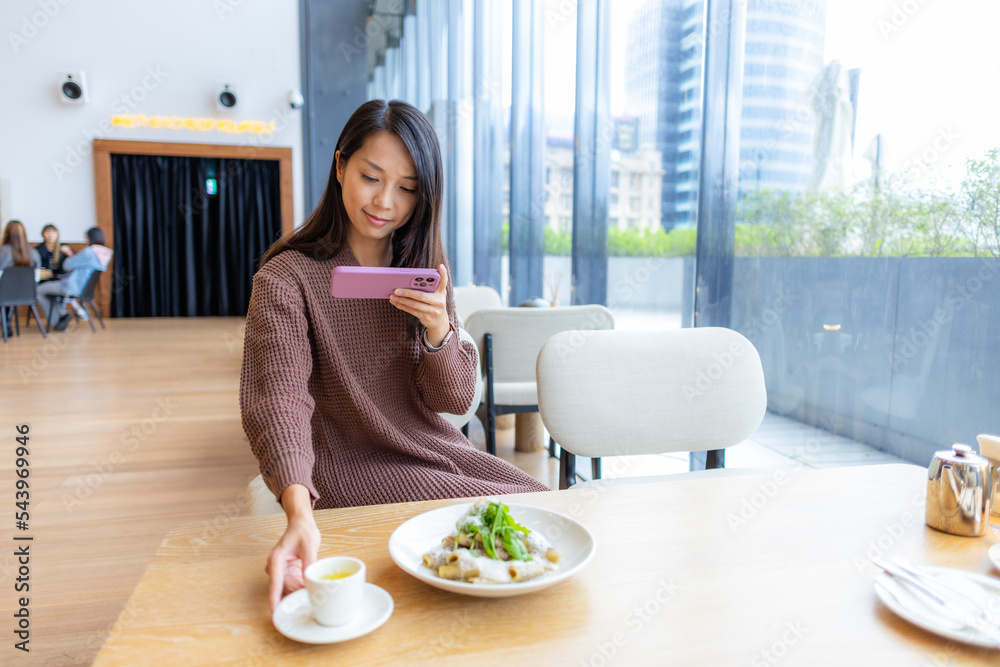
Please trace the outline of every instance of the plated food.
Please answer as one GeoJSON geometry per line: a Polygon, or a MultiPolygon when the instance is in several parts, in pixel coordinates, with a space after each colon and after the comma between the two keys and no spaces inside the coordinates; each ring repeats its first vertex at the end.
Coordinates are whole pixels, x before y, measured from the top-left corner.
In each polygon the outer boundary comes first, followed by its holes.
{"type": "Polygon", "coordinates": [[[561,554],[544,536],[517,523],[509,513],[509,507],[498,501],[480,500],[472,506],[457,520],[455,530],[422,557],[424,565],[443,579],[481,584],[504,584],[527,581],[556,570],[561,554]]]}
{"type": "MultiPolygon", "coordinates": [[[[537,557],[532,553],[532,561],[516,561],[542,563],[547,570],[545,574],[501,584],[484,582],[481,574],[468,578],[446,579],[425,563],[424,556],[444,546],[443,540],[448,537],[457,537],[460,522],[475,505],[467,502],[438,508],[414,516],[397,527],[390,537],[388,547],[391,558],[404,572],[429,585],[446,591],[478,597],[499,598],[527,594],[550,588],[572,577],[589,563],[595,552],[595,540],[589,530],[575,519],[545,508],[510,503],[507,512],[511,521],[529,532],[524,533],[526,537],[543,538],[554,550],[559,552],[558,562],[554,563],[543,554],[537,557]]],[[[509,561],[499,560],[499,568],[510,567],[509,561]]]]}

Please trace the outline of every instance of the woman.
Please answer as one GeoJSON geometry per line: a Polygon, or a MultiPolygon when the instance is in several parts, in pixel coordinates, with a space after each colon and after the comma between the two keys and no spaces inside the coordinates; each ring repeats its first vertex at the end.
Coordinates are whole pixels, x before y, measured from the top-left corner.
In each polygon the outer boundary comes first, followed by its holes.
{"type": "Polygon", "coordinates": [[[254,281],[247,319],[240,397],[243,424],[265,481],[284,507],[288,526],[267,560],[272,610],[282,594],[303,587],[303,570],[315,559],[321,539],[311,509],[548,490],[515,467],[473,448],[460,432],[435,413],[464,413],[473,399],[477,369],[474,347],[460,339],[439,231],[443,181],[441,159],[434,128],[418,110],[404,103],[375,100],[362,105],[349,120],[338,141],[330,177],[321,203],[299,230],[275,243],[266,253],[254,281]],[[332,269],[337,265],[436,267],[442,280],[433,294],[401,289],[389,299],[336,299],[329,294],[332,269]]]}
{"type": "Polygon", "coordinates": [[[18,220],[10,220],[5,228],[0,243],[0,270],[12,266],[25,266],[38,269],[41,265],[39,253],[29,245],[23,224],[18,220]]]}
{"type": "Polygon", "coordinates": [[[58,229],[50,223],[44,226],[42,230],[43,242],[35,246],[41,258],[41,268],[52,270],[52,277],[56,278],[63,273],[62,263],[65,258],[72,257],[74,253],[69,246],[60,244],[58,229]]]}

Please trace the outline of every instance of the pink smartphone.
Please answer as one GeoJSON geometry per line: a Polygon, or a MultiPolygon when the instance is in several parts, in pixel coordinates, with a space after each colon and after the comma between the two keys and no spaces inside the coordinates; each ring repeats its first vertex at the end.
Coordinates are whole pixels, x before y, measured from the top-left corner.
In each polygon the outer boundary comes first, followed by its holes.
{"type": "Polygon", "coordinates": [[[441,277],[435,269],[396,268],[388,267],[338,266],[333,269],[331,285],[331,296],[342,298],[388,299],[395,289],[411,289],[426,292],[435,292],[441,277]]]}

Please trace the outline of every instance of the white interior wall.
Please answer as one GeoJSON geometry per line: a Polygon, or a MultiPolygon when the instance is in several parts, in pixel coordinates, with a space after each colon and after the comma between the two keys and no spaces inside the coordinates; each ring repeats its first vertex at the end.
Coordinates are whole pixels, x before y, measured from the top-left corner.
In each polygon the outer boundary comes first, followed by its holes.
{"type": "Polygon", "coordinates": [[[92,138],[292,147],[293,155],[295,223],[302,219],[303,200],[301,111],[289,110],[288,91],[300,88],[298,13],[297,0],[174,0],[166,4],[127,0],[4,0],[0,5],[0,91],[0,183],[2,223],[13,217],[24,221],[31,241],[41,241],[41,228],[50,221],[58,226],[64,241],[84,241],[84,230],[96,224],[93,165],[90,144],[92,138]],[[275,122],[276,130],[267,136],[206,131],[110,127],[111,117],[118,113],[275,122]],[[58,101],[59,71],[84,70],[90,101],[84,105],[68,105],[58,101]],[[239,98],[237,109],[226,112],[217,110],[214,102],[218,81],[235,81],[239,98]]]}

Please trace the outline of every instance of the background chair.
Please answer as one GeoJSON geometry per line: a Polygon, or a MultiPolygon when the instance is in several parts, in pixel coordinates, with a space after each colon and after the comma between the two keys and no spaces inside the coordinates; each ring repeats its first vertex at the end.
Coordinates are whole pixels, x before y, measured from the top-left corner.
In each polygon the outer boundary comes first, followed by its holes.
{"type": "Polygon", "coordinates": [[[465,327],[477,344],[484,371],[484,399],[478,414],[485,428],[487,452],[496,455],[495,419],[497,415],[538,411],[535,366],[539,351],[548,339],[556,333],[569,330],[581,330],[584,336],[597,330],[614,329],[614,317],[608,309],[598,304],[549,308],[496,308],[479,310],[469,315],[465,327]]]}
{"type": "MultiPolygon", "coordinates": [[[[247,515],[252,516],[270,514],[283,513],[283,509],[276,499],[274,495],[264,482],[261,475],[257,475],[250,482],[247,489],[247,515]]],[[[474,414],[480,403],[483,389],[483,381],[481,375],[477,377],[475,394],[467,411],[461,415],[456,415],[445,413],[439,413],[445,420],[461,430],[468,437],[468,423],[474,414]]],[[[464,329],[459,328],[458,332],[461,339],[475,344],[472,338],[464,329]]]]}
{"type": "MultiPolygon", "coordinates": [[[[461,415],[455,415],[447,413],[439,413],[444,419],[461,430],[464,435],[468,438],[468,423],[476,412],[482,399],[483,390],[484,384],[481,371],[476,378],[476,386],[473,400],[466,412],[461,415]]],[[[475,346],[475,342],[469,333],[464,329],[460,327],[458,332],[461,339],[471,343],[475,346]]]]}
{"type": "Polygon", "coordinates": [[[283,514],[283,509],[276,499],[274,495],[264,482],[261,475],[258,475],[252,479],[248,485],[246,502],[247,502],[246,512],[248,516],[257,516],[271,514],[283,514]]]}
{"type": "MultiPolygon", "coordinates": [[[[94,294],[103,271],[94,270],[79,295],[60,295],[50,296],[51,304],[47,318],[47,330],[51,328],[56,305],[65,301],[76,299],[86,311],[86,306],[89,305],[93,315],[97,317],[102,329],[106,329],[99,311],[94,301],[94,294]]],[[[87,319],[87,320],[93,332],[96,333],[96,328],[93,323],[93,317],[87,319]]]]}
{"type": "Polygon", "coordinates": [[[494,289],[488,286],[481,286],[471,285],[463,287],[455,287],[453,291],[454,295],[456,314],[462,326],[469,315],[478,310],[502,307],[501,297],[494,289]]]}
{"type": "MultiPolygon", "coordinates": [[[[545,427],[561,447],[560,489],[575,484],[575,456],[639,455],[721,449],[742,442],[756,430],[764,416],[767,400],[760,358],[752,343],[739,333],[728,329],[710,327],[667,331],[614,331],[564,332],[554,335],[542,348],[537,361],[538,404],[545,427]]],[[[601,480],[602,484],[621,480],[601,480]]]]}
{"type": "Polygon", "coordinates": [[[8,309],[11,309],[11,314],[17,335],[19,335],[19,318],[16,310],[18,306],[29,306],[29,313],[33,316],[44,338],[47,334],[42,325],[36,308],[35,275],[35,269],[30,267],[21,267],[15,266],[7,268],[0,273],[0,325],[4,342],[8,340],[8,309]]]}

